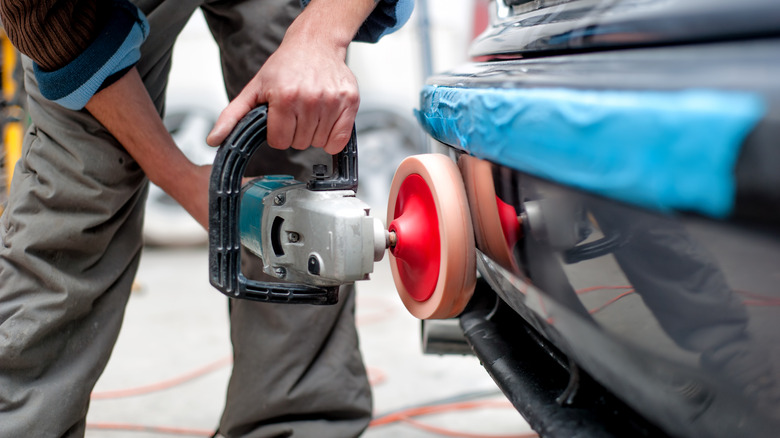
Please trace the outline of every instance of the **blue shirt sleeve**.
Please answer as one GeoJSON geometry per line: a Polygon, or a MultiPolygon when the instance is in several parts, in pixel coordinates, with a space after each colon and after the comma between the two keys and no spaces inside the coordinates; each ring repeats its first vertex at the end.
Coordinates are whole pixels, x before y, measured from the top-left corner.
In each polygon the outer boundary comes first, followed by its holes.
{"type": "Polygon", "coordinates": [[[90,46],[75,59],[60,69],[52,71],[45,71],[36,64],[33,66],[36,79],[43,96],[69,109],[78,110],[83,108],[89,100],[101,87],[105,81],[117,73],[128,70],[140,60],[140,46],[148,35],[149,27],[145,17],[141,11],[127,0],[114,0],[114,6],[107,23],[90,46]]]}

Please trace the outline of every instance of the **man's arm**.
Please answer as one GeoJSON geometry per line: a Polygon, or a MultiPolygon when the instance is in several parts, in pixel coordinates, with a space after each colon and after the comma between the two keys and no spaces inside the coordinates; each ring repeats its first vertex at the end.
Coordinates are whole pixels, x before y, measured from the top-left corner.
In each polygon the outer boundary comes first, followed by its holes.
{"type": "Polygon", "coordinates": [[[183,206],[204,228],[208,230],[208,198],[210,166],[198,166],[189,161],[178,148],[159,116],[136,69],[132,69],[114,83],[95,94],[87,103],[86,108],[123,146],[138,163],[152,182],[156,184],[183,206]]]}
{"type": "Polygon", "coordinates": [[[114,2],[99,0],[0,0],[0,10],[5,28],[16,47],[35,61],[35,73],[43,96],[71,109],[86,108],[118,140],[140,165],[150,179],[175,199],[206,229],[208,221],[208,183],[210,170],[209,166],[195,166],[181,153],[163,124],[137,72],[133,66],[140,56],[139,47],[148,32],[146,20],[136,7],[126,1],[114,2]]]}
{"type": "Polygon", "coordinates": [[[212,146],[219,145],[243,116],[259,104],[267,103],[269,107],[268,124],[268,144],[276,149],[320,147],[333,154],[343,149],[350,137],[359,102],[357,80],[346,65],[346,49],[360,27],[376,6],[378,0],[342,0],[336,8],[331,1],[313,0],[288,29],[279,48],[268,60],[258,73],[222,113],[206,141],[212,146]]]}
{"type": "MultiPolygon", "coordinates": [[[[225,137],[241,117],[260,103],[269,102],[269,144],[272,137],[272,126],[278,125],[273,132],[289,136],[290,142],[272,143],[283,149],[291,146],[304,149],[313,144],[334,153],[343,148],[350,137],[359,100],[356,81],[345,64],[346,48],[357,30],[375,5],[375,0],[351,0],[353,9],[336,11],[333,7],[323,8],[329,12],[320,16],[317,9],[307,9],[289,28],[282,45],[240,95],[223,113],[215,129],[225,126],[224,115],[236,114],[233,124],[226,129],[225,137]],[[266,94],[256,93],[253,84],[266,86],[266,94]],[[269,96],[269,100],[256,100],[259,96],[269,96]]],[[[137,71],[133,68],[116,82],[94,95],[85,108],[106,127],[143,168],[149,178],[182,205],[204,228],[208,228],[208,189],[210,166],[195,166],[178,149],[159,117],[137,71]]],[[[221,144],[223,137],[213,145],[221,144]]]]}
{"type": "MultiPolygon", "coordinates": [[[[280,47],[239,95],[223,112],[208,140],[211,145],[219,145],[235,125],[249,110],[261,103],[269,103],[269,144],[280,149],[291,147],[303,150],[310,145],[323,148],[331,154],[342,149],[349,138],[359,102],[356,79],[346,65],[346,48],[363,22],[376,5],[376,0],[343,0],[337,8],[323,0],[314,0],[291,25],[280,47]]],[[[128,2],[120,2],[113,18],[108,17],[110,29],[117,29],[83,50],[95,50],[99,54],[118,42],[131,41],[132,50],[120,57],[110,57],[108,63],[119,59],[118,65],[106,64],[96,73],[89,67],[80,64],[83,53],[54,72],[35,71],[44,92],[43,82],[51,84],[49,98],[73,109],[84,107],[112,133],[142,167],[150,179],[180,203],[202,226],[207,227],[209,167],[193,165],[178,149],[162,123],[135,68],[131,67],[139,55],[138,47],[148,31],[148,25],[142,15],[128,2]],[[74,83],[60,81],[74,77],[79,79],[74,83]],[[110,26],[114,22],[121,23],[124,27],[110,26]]],[[[4,19],[15,0],[2,0],[4,19]]],[[[35,62],[41,65],[42,57],[35,62]]]]}
{"type": "MultiPolygon", "coordinates": [[[[224,128],[224,135],[216,141],[210,134],[210,144],[219,145],[243,116],[260,103],[269,103],[268,143],[280,148],[294,147],[304,149],[311,145],[323,147],[332,154],[341,150],[349,139],[359,100],[355,78],[345,64],[347,46],[358,29],[375,5],[375,0],[351,0],[338,10],[320,0],[315,0],[289,28],[282,44],[249,84],[221,115],[215,130],[224,128]],[[225,117],[231,117],[232,123],[225,123],[225,117]]],[[[117,139],[142,167],[150,179],[183,206],[204,228],[208,229],[208,187],[210,167],[193,165],[179,150],[160,119],[137,71],[133,68],[116,82],[94,95],[85,107],[117,139]]]]}

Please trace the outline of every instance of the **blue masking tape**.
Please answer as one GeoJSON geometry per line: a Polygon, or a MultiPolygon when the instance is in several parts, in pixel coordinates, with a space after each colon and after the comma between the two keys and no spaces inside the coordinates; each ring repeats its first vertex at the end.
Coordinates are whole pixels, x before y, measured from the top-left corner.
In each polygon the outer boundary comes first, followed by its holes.
{"type": "Polygon", "coordinates": [[[734,169],[742,142],[764,113],[766,105],[760,96],[751,93],[696,89],[680,91],[618,91],[536,88],[527,89],[465,88],[426,86],[421,93],[421,109],[416,112],[421,124],[431,136],[444,143],[462,148],[471,154],[527,173],[588,191],[662,211],[692,211],[719,218],[728,216],[733,207],[735,191],[734,169]]]}

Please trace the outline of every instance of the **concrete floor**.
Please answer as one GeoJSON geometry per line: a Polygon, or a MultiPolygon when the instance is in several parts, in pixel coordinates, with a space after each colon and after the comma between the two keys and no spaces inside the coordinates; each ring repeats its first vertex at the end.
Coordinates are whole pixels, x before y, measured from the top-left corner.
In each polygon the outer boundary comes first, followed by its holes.
{"type": "MultiPolygon", "coordinates": [[[[220,418],[229,371],[230,348],[228,336],[227,299],[208,284],[206,247],[172,249],[147,248],[137,278],[137,288],[128,304],[124,326],[109,365],[98,383],[88,417],[89,428],[87,434],[88,438],[111,437],[209,436],[220,418]]],[[[481,393],[477,400],[491,403],[488,407],[455,411],[416,418],[422,422],[456,431],[456,436],[523,436],[530,431],[523,418],[508,405],[474,356],[431,356],[421,354],[419,322],[406,312],[394,290],[388,264],[385,260],[376,264],[373,280],[359,283],[357,314],[362,350],[372,380],[376,416],[402,409],[469,394],[481,393]]],[[[370,428],[364,436],[371,438],[444,436],[402,422],[370,428]]]]}

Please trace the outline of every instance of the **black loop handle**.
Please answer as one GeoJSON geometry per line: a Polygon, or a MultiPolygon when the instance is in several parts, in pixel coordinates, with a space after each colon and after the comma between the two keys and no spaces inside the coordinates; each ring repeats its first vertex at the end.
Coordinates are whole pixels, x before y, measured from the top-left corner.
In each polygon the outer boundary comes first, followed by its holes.
{"type": "MultiPolygon", "coordinates": [[[[248,279],[241,272],[241,249],[239,227],[239,218],[242,178],[250,157],[266,141],[267,107],[263,105],[250,111],[237,125],[219,148],[211,171],[209,201],[209,265],[210,283],[228,297],[266,302],[302,304],[334,304],[338,302],[338,287],[319,287],[287,283],[267,282],[248,279]]],[[[347,147],[333,158],[333,171],[331,177],[309,181],[308,186],[310,190],[340,190],[357,188],[357,149],[353,127],[353,135],[347,147]]]]}
{"type": "Polygon", "coordinates": [[[356,128],[353,126],[352,134],[349,141],[343,150],[337,154],[333,156],[332,169],[332,174],[327,178],[320,178],[316,177],[308,182],[307,189],[315,191],[342,190],[352,190],[356,192],[358,187],[357,143],[356,140],[356,128]]]}

